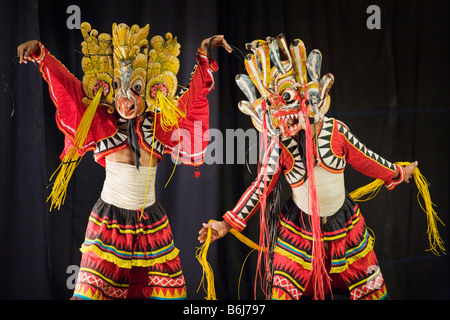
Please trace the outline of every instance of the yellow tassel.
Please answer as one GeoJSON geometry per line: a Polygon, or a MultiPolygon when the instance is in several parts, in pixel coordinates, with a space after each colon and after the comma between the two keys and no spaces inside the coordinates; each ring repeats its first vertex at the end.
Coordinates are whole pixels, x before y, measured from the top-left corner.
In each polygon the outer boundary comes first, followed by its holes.
{"type": "MultiPolygon", "coordinates": [[[[168,99],[161,91],[157,91],[156,104],[159,109],[159,113],[161,113],[161,128],[167,132],[172,130],[176,126],[178,127],[180,117],[185,119],[186,113],[182,111],[176,106],[174,102],[168,99]]],[[[179,152],[178,152],[176,161],[174,167],[170,176],[166,183],[164,188],[166,188],[172,177],[176,168],[178,162],[179,152]]],[[[180,140],[180,134],[179,137],[180,140]]]]}
{"type": "MultiPolygon", "coordinates": [[[[203,271],[202,279],[198,288],[197,293],[202,285],[207,295],[206,300],[217,300],[216,295],[214,283],[214,278],[213,271],[211,265],[207,261],[207,254],[211,241],[211,237],[212,231],[210,227],[207,233],[207,237],[205,241],[202,246],[198,248],[196,253],[196,257],[202,267],[203,271]],[[207,287],[205,290],[205,279],[207,283],[207,287]]],[[[231,233],[242,242],[248,246],[253,249],[250,253],[255,250],[259,250],[261,248],[259,246],[248,238],[243,235],[238,231],[234,229],[230,229],[230,233],[231,233]]],[[[242,275],[242,268],[241,270],[241,274],[239,278],[239,283],[242,275]]],[[[210,220],[209,223],[214,221],[215,220],[210,220]]],[[[267,249],[265,248],[262,250],[267,251],[267,249]]],[[[248,258],[249,254],[245,260],[248,258]]]]}
{"type": "MultiPolygon", "coordinates": [[[[164,187],[165,188],[166,188],[173,176],[176,168],[178,164],[179,156],[180,153],[178,149],[176,161],[174,162],[174,166],[170,176],[167,181],[164,187]]],[[[178,146],[180,146],[180,139],[181,141],[180,130],[178,126],[178,138],[179,136],[178,146]]]]}
{"type": "Polygon", "coordinates": [[[153,160],[153,155],[155,138],[156,132],[155,127],[156,129],[156,118],[155,116],[153,127],[152,146],[151,150],[150,155],[149,167],[147,176],[145,192],[144,197],[143,205],[141,211],[141,213],[139,217],[139,221],[141,220],[145,210],[146,206],[146,202],[148,191],[151,168],[153,160]]]}
{"type": "Polygon", "coordinates": [[[255,250],[251,250],[247,255],[241,267],[241,269],[238,282],[238,300],[242,300],[240,298],[240,286],[243,272],[244,268],[246,262],[249,257],[255,250]]]}
{"type": "MultiPolygon", "coordinates": [[[[235,229],[231,228],[230,231],[238,240],[245,244],[253,250],[249,252],[244,261],[242,265],[239,277],[238,284],[238,298],[240,301],[240,294],[239,290],[243,271],[246,261],[252,252],[253,253],[255,250],[260,251],[261,247],[257,244],[241,233],[235,229]]],[[[267,252],[267,248],[262,248],[262,252],[267,252]]]]}
{"type": "Polygon", "coordinates": [[[161,126],[163,130],[168,131],[172,130],[173,127],[177,126],[179,122],[179,118],[182,117],[182,118],[186,117],[186,113],[180,110],[175,104],[175,103],[168,99],[161,91],[157,91],[157,106],[160,110],[161,114],[161,126]]]}
{"type": "Polygon", "coordinates": [[[75,134],[74,140],[74,144],[63,159],[61,163],[51,177],[50,180],[52,180],[54,175],[58,172],[58,174],[54,182],[52,190],[47,200],[47,201],[51,200],[50,212],[55,207],[60,208],[61,204],[63,204],[65,200],[68,184],[75,169],[81,160],[78,150],[83,148],[93,119],[100,101],[103,88],[100,88],[96,95],[89,106],[85,111],[75,134]]]}
{"type": "MultiPolygon", "coordinates": [[[[213,271],[211,266],[207,260],[207,254],[211,241],[211,237],[212,231],[209,227],[207,234],[207,238],[203,245],[197,249],[196,256],[197,259],[202,266],[203,272],[202,278],[199,286],[197,292],[202,285],[207,295],[206,300],[217,300],[216,295],[214,283],[214,276],[213,271]],[[207,287],[205,290],[205,278],[207,283],[207,287]]],[[[208,221],[212,222],[213,220],[208,221]]]]}
{"type": "MultiPolygon", "coordinates": [[[[437,224],[439,221],[444,227],[445,225],[442,221],[438,216],[436,211],[434,210],[435,204],[432,202],[426,178],[421,174],[417,166],[414,172],[414,180],[418,189],[417,199],[422,210],[426,213],[428,226],[427,231],[430,247],[429,251],[433,252],[435,255],[439,256],[438,248],[443,254],[446,254],[443,240],[440,236],[438,231],[437,224]]],[[[403,162],[401,163],[396,163],[399,165],[406,165],[411,164],[407,162],[403,162]]]]}
{"type": "MultiPolygon", "coordinates": [[[[445,225],[438,216],[433,207],[435,206],[431,199],[426,178],[421,173],[418,167],[416,167],[413,175],[415,183],[418,189],[418,193],[417,196],[419,204],[424,212],[426,213],[427,219],[427,231],[430,248],[429,251],[436,255],[440,255],[438,251],[439,249],[445,255],[445,250],[444,243],[438,231],[437,224],[439,221],[444,227],[445,225]]],[[[381,179],[376,179],[375,181],[350,193],[350,196],[356,201],[367,201],[375,197],[384,183],[381,179]],[[361,198],[368,194],[368,197],[364,199],[361,198]]],[[[396,162],[397,165],[402,166],[410,165],[410,162],[396,162]]]]}
{"type": "Polygon", "coordinates": [[[372,199],[377,195],[381,188],[384,183],[384,181],[380,179],[377,179],[372,182],[351,192],[350,195],[355,201],[367,201],[372,199]],[[365,195],[369,195],[367,198],[363,199],[361,198],[365,196],[365,195]]]}
{"type": "MultiPolygon", "coordinates": [[[[261,250],[260,246],[248,238],[238,231],[234,229],[230,229],[230,233],[231,233],[239,240],[245,244],[249,247],[255,250],[261,251],[261,250]]],[[[263,253],[264,252],[267,252],[267,248],[262,248],[263,253]]]]}

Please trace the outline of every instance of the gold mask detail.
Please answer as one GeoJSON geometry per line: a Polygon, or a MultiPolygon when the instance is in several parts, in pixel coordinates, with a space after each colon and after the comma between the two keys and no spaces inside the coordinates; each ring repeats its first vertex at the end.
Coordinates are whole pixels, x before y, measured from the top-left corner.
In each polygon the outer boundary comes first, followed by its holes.
{"type": "Polygon", "coordinates": [[[177,108],[177,103],[175,95],[178,87],[177,75],[180,65],[178,57],[180,53],[180,45],[172,34],[166,33],[164,38],[158,35],[153,37],[149,43],[147,39],[149,31],[149,24],[142,28],[136,25],[130,27],[123,23],[119,24],[114,23],[112,27],[112,36],[105,33],[99,34],[97,30],[91,28],[90,23],[84,22],[81,25],[81,31],[84,39],[82,46],[83,59],[82,64],[84,74],[83,81],[83,88],[86,96],[83,102],[87,106],[95,95],[99,87],[103,87],[101,103],[108,107],[108,112],[113,113],[115,109],[120,116],[125,119],[133,119],[148,111],[163,111],[170,117],[171,113],[181,115],[177,108]]]}
{"type": "Polygon", "coordinates": [[[269,37],[265,40],[256,40],[251,43],[247,44],[247,49],[253,52],[246,56],[245,63],[247,74],[239,74],[236,78],[236,82],[248,99],[239,102],[239,109],[244,113],[251,116],[254,127],[261,131],[265,127],[271,136],[277,136],[281,134],[282,138],[292,136],[305,127],[304,121],[310,121],[317,122],[322,120],[330,105],[330,97],[328,93],[334,82],[334,76],[329,73],[320,78],[320,72],[322,57],[319,50],[313,50],[307,57],[305,47],[302,41],[298,39],[294,40],[292,44],[288,45],[285,36],[281,34],[275,38],[269,37]]]}

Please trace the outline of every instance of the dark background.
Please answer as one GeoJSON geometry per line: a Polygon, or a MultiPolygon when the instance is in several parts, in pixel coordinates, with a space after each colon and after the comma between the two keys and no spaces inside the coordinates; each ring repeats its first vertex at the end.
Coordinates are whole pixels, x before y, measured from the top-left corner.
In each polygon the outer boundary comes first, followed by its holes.
{"type": "MultiPolygon", "coordinates": [[[[449,128],[450,124],[449,75],[449,1],[248,1],[22,1],[2,0],[0,10],[1,40],[0,65],[6,73],[8,63],[16,54],[17,45],[27,40],[38,39],[78,78],[82,78],[80,45],[82,38],[79,30],[69,30],[66,25],[68,5],[77,4],[81,10],[81,19],[100,31],[110,33],[112,22],[144,25],[150,23],[150,36],[172,32],[182,45],[179,84],[186,83],[195,60],[195,51],[203,38],[223,33],[229,42],[242,49],[246,42],[284,33],[290,43],[295,38],[301,38],[309,51],[317,47],[323,54],[322,73],[332,72],[337,80],[331,91],[332,102],[328,116],[339,118],[369,147],[391,161],[419,161],[420,170],[428,180],[432,199],[443,222],[449,224],[449,128]],[[381,10],[381,30],[369,30],[366,26],[367,6],[377,4],[381,10]]],[[[91,208],[99,196],[104,177],[104,169],[94,162],[91,153],[86,155],[72,178],[65,205],[58,211],[50,212],[47,202],[49,178],[58,165],[64,139],[54,123],[54,107],[49,97],[48,88],[34,65],[29,63],[12,68],[15,84],[13,96],[5,94],[0,101],[0,138],[2,142],[0,161],[0,299],[69,299],[72,293],[70,286],[73,274],[69,267],[78,265],[81,257],[79,250],[91,208]]],[[[447,255],[437,257],[427,250],[427,220],[417,201],[417,188],[411,183],[401,185],[391,193],[383,189],[375,199],[361,204],[363,215],[376,236],[375,248],[391,299],[449,299],[449,260],[447,255]]],[[[168,156],[158,168],[157,197],[168,213],[181,257],[190,299],[204,299],[204,291],[196,292],[203,271],[195,258],[197,233],[202,223],[212,218],[219,219],[226,210],[231,209],[255,176],[255,167],[238,164],[215,164],[201,166],[201,176],[196,180],[192,167],[178,166],[168,186],[164,187],[174,165],[168,156]]],[[[229,234],[211,246],[208,258],[214,270],[218,299],[253,299],[256,252],[252,253],[243,268],[239,290],[238,283],[243,263],[250,250],[229,234]]],[[[238,111],[237,104],[243,97],[234,82],[234,76],[244,70],[238,58],[216,49],[212,54],[219,61],[220,69],[215,75],[216,89],[210,96],[211,128],[221,129],[253,128],[250,119],[238,111]]],[[[371,181],[349,167],[346,171],[347,189],[351,191],[371,181]]],[[[258,219],[254,217],[244,233],[257,242],[258,219]]],[[[449,242],[447,229],[440,224],[439,229],[447,247],[449,242]]],[[[284,186],[283,198],[289,197],[289,190],[284,186]]]]}

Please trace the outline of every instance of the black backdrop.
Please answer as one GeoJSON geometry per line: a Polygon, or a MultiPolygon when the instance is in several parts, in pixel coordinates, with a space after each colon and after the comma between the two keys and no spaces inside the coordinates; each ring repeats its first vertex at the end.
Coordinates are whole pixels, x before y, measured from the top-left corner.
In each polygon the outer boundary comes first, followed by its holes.
{"type": "MultiPolygon", "coordinates": [[[[81,10],[82,21],[88,21],[101,32],[110,32],[113,22],[150,24],[150,36],[172,32],[182,45],[180,83],[186,83],[195,59],[194,53],[201,40],[214,34],[224,34],[229,42],[241,48],[251,40],[284,33],[289,41],[300,37],[309,50],[320,48],[324,58],[322,71],[334,73],[336,80],[331,92],[332,104],[328,115],[341,119],[371,148],[392,161],[419,161],[420,170],[428,179],[432,198],[444,223],[449,222],[449,125],[450,121],[449,90],[449,5],[448,1],[238,1],[22,1],[2,0],[0,11],[2,42],[0,49],[0,67],[6,66],[15,55],[18,43],[37,38],[81,80],[80,31],[67,29],[67,6],[77,4],[81,10]],[[366,27],[367,6],[377,4],[381,10],[381,29],[371,30],[366,27]]],[[[58,211],[50,212],[46,202],[48,179],[58,165],[64,139],[54,124],[54,108],[48,94],[48,88],[33,64],[14,68],[15,89],[13,97],[7,94],[0,100],[0,134],[3,152],[0,157],[0,299],[66,299],[71,296],[72,272],[70,267],[79,265],[81,245],[89,213],[100,192],[104,176],[103,168],[95,163],[90,154],[85,156],[71,181],[65,205],[58,211]]],[[[449,268],[447,255],[437,257],[427,250],[426,219],[417,202],[415,185],[402,185],[391,193],[383,189],[376,198],[361,205],[367,223],[376,235],[375,248],[392,299],[449,299],[449,268]]],[[[178,166],[169,185],[163,188],[174,166],[168,156],[158,168],[157,197],[167,210],[187,280],[189,299],[204,299],[205,293],[197,291],[202,271],[195,257],[197,231],[203,222],[220,216],[232,207],[254,178],[255,168],[239,164],[215,164],[201,166],[201,176],[196,180],[192,167],[178,166]]],[[[251,254],[242,271],[239,292],[238,285],[242,264],[250,250],[230,235],[211,246],[209,259],[215,272],[218,299],[252,299],[256,253],[251,254]]],[[[234,76],[243,70],[242,62],[218,49],[213,54],[221,68],[215,75],[216,89],[210,96],[211,126],[220,130],[253,128],[250,119],[238,111],[237,104],[243,97],[234,83],[234,76]]],[[[348,191],[372,181],[349,168],[345,171],[348,191]]],[[[255,241],[258,233],[257,219],[253,219],[245,233],[255,241]]],[[[440,226],[441,235],[448,246],[448,230],[440,226]]],[[[288,189],[284,186],[284,197],[288,197],[288,189]]]]}

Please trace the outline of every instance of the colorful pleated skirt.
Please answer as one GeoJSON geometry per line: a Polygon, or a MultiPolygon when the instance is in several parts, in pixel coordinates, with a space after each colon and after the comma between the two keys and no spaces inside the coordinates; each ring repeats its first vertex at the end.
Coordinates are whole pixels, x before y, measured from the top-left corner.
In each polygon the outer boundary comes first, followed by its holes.
{"type": "Polygon", "coordinates": [[[186,287],[179,257],[179,250],[175,247],[173,237],[168,218],[163,207],[157,201],[143,211],[139,210],[135,211],[118,208],[99,199],[92,210],[88,223],[84,242],[81,248],[82,256],[78,277],[74,293],[74,298],[89,299],[186,299],[186,287]]]}
{"type": "MultiPolygon", "coordinates": [[[[343,206],[333,215],[322,219],[322,236],[327,257],[326,264],[331,280],[332,288],[347,290],[351,299],[384,299],[387,295],[385,284],[373,249],[374,241],[367,228],[359,207],[347,193],[343,206]]],[[[309,281],[311,272],[313,239],[310,221],[310,216],[299,209],[291,198],[285,205],[281,213],[278,228],[278,238],[274,253],[274,271],[272,288],[272,299],[298,299],[312,295],[311,288],[309,281]]]]}

